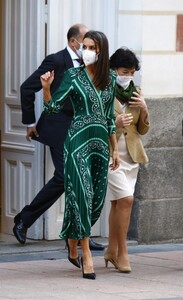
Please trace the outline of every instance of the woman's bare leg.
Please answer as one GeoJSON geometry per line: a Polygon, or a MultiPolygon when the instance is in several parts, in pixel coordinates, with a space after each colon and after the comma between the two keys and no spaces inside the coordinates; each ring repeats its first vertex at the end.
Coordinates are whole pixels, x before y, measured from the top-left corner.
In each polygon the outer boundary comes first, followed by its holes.
{"type": "Polygon", "coordinates": [[[114,266],[117,270],[118,266],[117,262],[118,250],[117,231],[117,227],[116,219],[115,214],[116,216],[116,205],[117,205],[116,201],[111,201],[111,208],[109,216],[109,240],[108,247],[104,255],[104,258],[106,267],[108,266],[108,262],[109,262],[114,265],[114,266]]]}
{"type": "Polygon", "coordinates": [[[83,268],[84,273],[94,273],[93,261],[91,253],[89,246],[89,239],[90,238],[86,237],[84,238],[80,241],[80,242],[82,250],[82,254],[83,268]]]}
{"type": "Polygon", "coordinates": [[[131,211],[133,202],[133,198],[134,197],[130,196],[117,200],[116,213],[116,223],[118,224],[117,229],[118,250],[118,265],[120,270],[121,268],[121,271],[126,268],[130,270],[130,266],[129,262],[127,245],[126,243],[127,235],[130,221],[131,211]]]}
{"type": "Polygon", "coordinates": [[[117,260],[118,252],[118,247],[117,230],[116,213],[116,211],[117,201],[111,201],[111,207],[109,215],[109,240],[108,247],[106,252],[114,258],[116,258],[117,260]]]}
{"type": "Polygon", "coordinates": [[[78,257],[78,250],[77,246],[78,244],[78,240],[68,239],[69,250],[69,254],[70,258],[74,259],[78,257]]]}

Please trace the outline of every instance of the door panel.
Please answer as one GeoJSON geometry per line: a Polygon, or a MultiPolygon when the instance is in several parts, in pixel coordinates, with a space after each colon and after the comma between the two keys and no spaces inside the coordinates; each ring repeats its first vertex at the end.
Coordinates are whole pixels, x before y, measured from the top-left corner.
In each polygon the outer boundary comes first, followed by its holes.
{"type": "MultiPolygon", "coordinates": [[[[2,203],[2,224],[1,228],[2,232],[12,234],[12,229],[14,216],[27,204],[30,203],[43,184],[43,147],[33,142],[29,143],[25,138],[26,128],[21,122],[20,91],[20,85],[37,67],[44,57],[45,40],[44,7],[44,0],[35,1],[27,0],[3,0],[3,13],[4,17],[2,30],[4,42],[2,51],[3,63],[1,74],[2,81],[1,100],[1,149],[2,153],[1,170],[2,187],[1,191],[2,203]]],[[[43,238],[43,228],[42,221],[38,220],[39,227],[35,224],[29,232],[30,237],[43,238]]],[[[38,95],[35,103],[37,115],[41,113],[42,106],[41,95],[38,95]]]]}

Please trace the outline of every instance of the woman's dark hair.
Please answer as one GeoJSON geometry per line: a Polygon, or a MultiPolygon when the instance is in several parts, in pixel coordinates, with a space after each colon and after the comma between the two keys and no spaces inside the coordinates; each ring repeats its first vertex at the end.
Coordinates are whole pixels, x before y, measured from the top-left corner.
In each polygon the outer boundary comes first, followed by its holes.
{"type": "Polygon", "coordinates": [[[113,69],[117,68],[121,68],[121,67],[129,69],[134,67],[137,72],[140,68],[140,64],[139,61],[136,56],[134,52],[133,52],[127,48],[120,48],[115,51],[115,52],[110,58],[110,67],[113,69]]]}
{"type": "Polygon", "coordinates": [[[93,82],[96,88],[102,90],[104,90],[107,86],[109,83],[109,51],[108,40],[104,33],[97,31],[90,30],[85,34],[84,39],[87,38],[92,39],[97,47],[98,44],[99,51],[98,60],[96,66],[96,71],[94,75],[93,82]]]}

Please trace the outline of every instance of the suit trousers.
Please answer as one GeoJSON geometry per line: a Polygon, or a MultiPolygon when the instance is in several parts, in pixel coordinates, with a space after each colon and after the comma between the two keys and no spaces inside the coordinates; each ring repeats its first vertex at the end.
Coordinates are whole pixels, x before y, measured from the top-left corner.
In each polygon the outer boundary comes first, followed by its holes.
{"type": "Polygon", "coordinates": [[[20,221],[20,219],[22,219],[24,226],[28,228],[50,207],[54,204],[59,197],[63,194],[64,190],[64,144],[65,143],[61,142],[56,146],[54,147],[50,147],[51,155],[52,159],[55,169],[53,177],[52,177],[36,196],[32,201],[30,204],[25,206],[20,213],[15,216],[14,221],[16,223],[20,221]]]}

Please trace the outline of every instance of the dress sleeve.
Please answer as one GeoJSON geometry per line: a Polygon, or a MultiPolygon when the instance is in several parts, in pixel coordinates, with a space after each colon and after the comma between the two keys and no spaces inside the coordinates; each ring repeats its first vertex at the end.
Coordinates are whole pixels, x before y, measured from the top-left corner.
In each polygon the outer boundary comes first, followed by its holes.
{"type": "Polygon", "coordinates": [[[50,101],[47,103],[44,102],[44,106],[43,107],[45,112],[50,113],[56,113],[60,111],[61,111],[62,108],[67,97],[71,96],[73,89],[72,80],[69,72],[67,70],[64,74],[64,76],[62,82],[59,87],[56,91],[52,96],[50,101]]]}
{"type": "Polygon", "coordinates": [[[111,100],[108,107],[107,112],[107,118],[108,130],[108,134],[109,136],[115,133],[116,132],[115,117],[116,119],[114,112],[114,104],[115,94],[116,82],[116,78],[115,76],[111,76],[112,78],[112,82],[110,87],[111,99],[111,100]]]}

